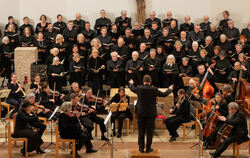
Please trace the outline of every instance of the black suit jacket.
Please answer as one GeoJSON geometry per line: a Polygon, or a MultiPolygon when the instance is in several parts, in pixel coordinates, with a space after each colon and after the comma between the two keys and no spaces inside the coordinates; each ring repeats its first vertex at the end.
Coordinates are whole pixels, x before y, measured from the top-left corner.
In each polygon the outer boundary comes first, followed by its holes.
{"type": "Polygon", "coordinates": [[[159,91],[158,88],[152,86],[147,84],[145,85],[135,87],[134,85],[130,84],[129,86],[130,90],[137,94],[138,98],[137,102],[136,109],[137,116],[146,117],[156,117],[156,97],[165,97],[171,93],[172,92],[169,88],[167,91],[163,92],[159,91]]]}
{"type": "Polygon", "coordinates": [[[247,121],[245,116],[241,110],[238,111],[233,115],[231,119],[227,119],[226,122],[228,124],[233,125],[233,127],[232,131],[231,136],[237,136],[237,140],[236,140],[239,144],[243,142],[244,141],[248,140],[248,136],[247,121]]]}

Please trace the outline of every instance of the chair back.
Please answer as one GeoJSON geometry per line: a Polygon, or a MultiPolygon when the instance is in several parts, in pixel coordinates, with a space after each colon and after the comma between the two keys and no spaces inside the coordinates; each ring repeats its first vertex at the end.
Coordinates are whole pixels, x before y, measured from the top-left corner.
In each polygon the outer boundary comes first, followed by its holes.
{"type": "Polygon", "coordinates": [[[7,121],[7,127],[8,133],[7,138],[8,136],[8,142],[11,142],[11,126],[10,121],[7,121]]]}
{"type": "Polygon", "coordinates": [[[56,141],[58,141],[59,135],[58,123],[55,123],[55,129],[56,141]]]}

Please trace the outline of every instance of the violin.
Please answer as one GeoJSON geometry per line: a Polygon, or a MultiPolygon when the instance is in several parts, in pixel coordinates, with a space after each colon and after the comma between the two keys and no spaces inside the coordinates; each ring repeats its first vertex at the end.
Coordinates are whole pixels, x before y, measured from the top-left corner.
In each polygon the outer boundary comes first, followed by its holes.
{"type": "Polygon", "coordinates": [[[199,95],[199,91],[200,92],[197,86],[195,88],[191,90],[191,94],[188,99],[189,100],[190,100],[192,96],[196,96],[199,95]]]}
{"type": "Polygon", "coordinates": [[[102,103],[106,100],[100,97],[95,97],[97,96],[93,95],[89,98],[88,99],[89,102],[93,102],[97,101],[97,103],[102,103]]]}
{"type": "Polygon", "coordinates": [[[173,109],[173,111],[178,107],[176,106],[180,106],[184,101],[185,97],[183,96],[181,96],[178,101],[172,109],[173,109]]]}

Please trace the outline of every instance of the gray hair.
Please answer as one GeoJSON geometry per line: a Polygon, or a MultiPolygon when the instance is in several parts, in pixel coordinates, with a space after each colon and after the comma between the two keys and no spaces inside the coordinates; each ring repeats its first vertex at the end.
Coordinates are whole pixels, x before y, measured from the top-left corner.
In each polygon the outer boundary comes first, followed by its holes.
{"type": "Polygon", "coordinates": [[[221,34],[220,36],[220,40],[222,38],[226,38],[226,35],[225,34],[221,34]]]}
{"type": "Polygon", "coordinates": [[[53,62],[52,65],[55,65],[55,61],[58,60],[59,62],[59,56],[58,58],[57,56],[53,58],[53,62]]]}
{"type": "Polygon", "coordinates": [[[135,53],[138,57],[139,55],[137,51],[133,51],[132,53],[132,57],[135,53]]]}
{"type": "Polygon", "coordinates": [[[2,40],[2,42],[3,44],[5,40],[7,40],[9,44],[9,40],[8,36],[4,36],[2,40]]]}
{"type": "Polygon", "coordinates": [[[113,55],[117,55],[119,54],[115,51],[114,51],[112,52],[111,53],[111,58],[113,55]]]}
{"type": "Polygon", "coordinates": [[[228,104],[228,108],[229,107],[233,109],[237,109],[238,110],[239,109],[239,105],[235,102],[232,102],[228,104]]]}
{"type": "Polygon", "coordinates": [[[196,41],[195,40],[192,44],[192,46],[199,46],[198,42],[196,41]]]}
{"type": "Polygon", "coordinates": [[[152,52],[156,53],[156,49],[152,48],[151,47],[150,52],[152,52]]]}
{"type": "Polygon", "coordinates": [[[168,64],[168,59],[173,59],[173,64],[175,64],[175,59],[174,55],[171,54],[167,56],[166,64],[168,64]]]}
{"type": "Polygon", "coordinates": [[[224,86],[223,84],[222,90],[228,93],[231,93],[232,92],[232,88],[231,85],[227,84],[225,84],[224,86]]]}
{"type": "Polygon", "coordinates": [[[127,15],[127,11],[125,10],[123,10],[122,9],[121,14],[126,13],[127,15]]]}
{"type": "Polygon", "coordinates": [[[204,39],[207,41],[208,39],[208,41],[212,41],[212,40],[211,36],[208,36],[204,39]]]}
{"type": "Polygon", "coordinates": [[[25,98],[25,100],[27,100],[31,98],[35,98],[35,94],[31,93],[28,93],[25,98]]]}
{"type": "Polygon", "coordinates": [[[62,112],[69,112],[68,109],[72,107],[72,106],[71,102],[64,102],[61,106],[60,108],[62,112]]]}

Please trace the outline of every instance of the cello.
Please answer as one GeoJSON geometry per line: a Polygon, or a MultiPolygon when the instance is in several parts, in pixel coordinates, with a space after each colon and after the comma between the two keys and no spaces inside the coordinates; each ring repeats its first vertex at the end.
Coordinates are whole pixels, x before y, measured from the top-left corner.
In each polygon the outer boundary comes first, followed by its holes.
{"type": "MultiPolygon", "coordinates": [[[[218,116],[222,116],[220,112],[216,109],[216,105],[213,106],[215,106],[213,110],[212,109],[211,114],[209,118],[208,117],[208,121],[204,128],[203,134],[205,138],[208,138],[213,132],[214,134],[215,128],[216,130],[217,123],[219,120],[218,121],[218,116]]],[[[225,103],[225,102],[224,98],[221,98],[221,99],[217,105],[220,106],[225,103]]]]}

